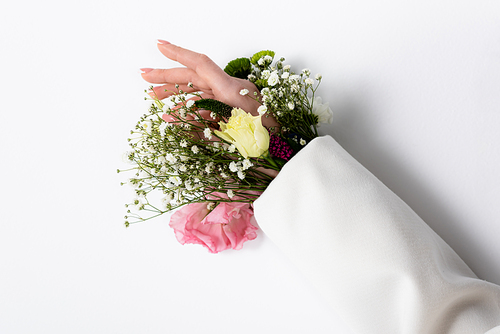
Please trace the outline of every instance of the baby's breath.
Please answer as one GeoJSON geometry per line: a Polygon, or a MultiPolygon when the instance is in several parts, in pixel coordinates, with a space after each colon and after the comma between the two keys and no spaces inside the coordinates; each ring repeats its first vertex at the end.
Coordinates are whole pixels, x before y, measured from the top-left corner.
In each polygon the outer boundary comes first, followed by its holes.
{"type": "MultiPolygon", "coordinates": [[[[313,106],[309,101],[314,99],[315,93],[322,78],[319,74],[315,76],[315,79],[310,78],[311,72],[307,67],[298,73],[293,72],[290,65],[283,65],[284,57],[273,63],[273,58],[268,55],[264,55],[257,62],[248,77],[253,82],[257,84],[261,90],[260,100],[262,104],[258,111],[260,115],[272,116],[282,125],[282,129],[286,128],[289,133],[297,134],[300,138],[304,138],[309,141],[318,136],[317,129],[318,118],[313,112],[313,106]]],[[[282,137],[287,137],[285,132],[282,137]]]]}
{"type": "Polygon", "coordinates": [[[234,144],[221,141],[213,132],[218,129],[220,117],[214,113],[207,119],[202,117],[192,98],[196,96],[201,99],[201,95],[189,94],[179,91],[164,101],[153,99],[147,113],[140,117],[129,139],[130,151],[124,155],[131,168],[124,170],[134,173],[124,184],[130,185],[136,197],[126,206],[125,226],[156,217],[186,204],[200,202],[210,202],[211,209],[220,202],[231,201],[252,202],[258,197],[258,193],[264,191],[272,178],[256,169],[263,166],[269,168],[265,160],[252,158],[244,160],[234,144]],[[162,120],[165,114],[169,115],[169,123],[162,120]]]}

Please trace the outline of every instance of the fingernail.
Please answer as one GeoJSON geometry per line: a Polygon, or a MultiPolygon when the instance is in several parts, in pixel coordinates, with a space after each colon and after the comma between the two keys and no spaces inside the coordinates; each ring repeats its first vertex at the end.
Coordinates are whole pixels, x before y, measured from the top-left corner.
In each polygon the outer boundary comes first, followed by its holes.
{"type": "Polygon", "coordinates": [[[140,71],[141,74],[143,74],[151,72],[153,69],[154,68],[141,68],[140,71]]]}
{"type": "Polygon", "coordinates": [[[158,44],[161,44],[166,45],[171,44],[170,42],[163,40],[159,39],[157,40],[158,44]]]}

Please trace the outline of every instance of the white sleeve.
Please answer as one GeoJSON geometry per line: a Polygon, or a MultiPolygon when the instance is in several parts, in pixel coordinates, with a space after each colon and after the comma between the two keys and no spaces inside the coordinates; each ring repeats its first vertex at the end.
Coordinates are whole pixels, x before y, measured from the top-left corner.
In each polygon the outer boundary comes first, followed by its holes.
{"type": "Polygon", "coordinates": [[[291,160],[254,204],[255,216],[260,227],[278,247],[284,251],[325,297],[337,313],[345,319],[355,333],[486,333],[500,333],[500,287],[479,279],[447,244],[398,197],[353,158],[331,137],[318,137],[310,143],[291,160]]]}

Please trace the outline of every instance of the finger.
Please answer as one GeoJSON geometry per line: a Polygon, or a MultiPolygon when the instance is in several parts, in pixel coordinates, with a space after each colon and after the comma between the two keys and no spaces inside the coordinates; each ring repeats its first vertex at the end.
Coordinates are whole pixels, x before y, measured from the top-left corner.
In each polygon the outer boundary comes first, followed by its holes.
{"type": "MultiPolygon", "coordinates": [[[[157,86],[159,87],[154,87],[153,90],[148,93],[149,94],[151,98],[155,98],[159,100],[163,100],[177,94],[176,92],[167,89],[167,90],[163,89],[163,86],[157,86]]],[[[186,92],[184,93],[197,93],[204,99],[215,99],[215,97],[212,92],[213,91],[203,92],[198,91],[200,90],[193,89],[186,92]]]]}
{"type": "Polygon", "coordinates": [[[212,111],[203,109],[201,110],[199,110],[199,112],[200,116],[204,118],[205,120],[213,122],[219,122],[220,120],[220,118],[216,116],[214,114],[212,111]],[[215,117],[216,118],[212,117],[213,116],[215,116],[215,117]]]}
{"type": "Polygon", "coordinates": [[[186,85],[190,83],[197,87],[201,90],[209,89],[210,87],[200,76],[196,74],[193,70],[185,68],[175,68],[171,69],[154,69],[146,73],[142,74],[143,79],[150,83],[157,84],[173,84],[186,85]]]}
{"type": "Polygon", "coordinates": [[[229,77],[224,71],[207,56],[190,50],[188,50],[172,44],[164,44],[160,41],[157,48],[167,57],[184,65],[189,69],[191,69],[210,85],[226,85],[229,77]]]}
{"type": "MultiPolygon", "coordinates": [[[[179,91],[182,91],[184,93],[190,94],[191,93],[200,92],[200,89],[194,86],[190,87],[186,85],[180,85],[177,87],[173,84],[167,84],[165,85],[153,87],[153,91],[148,94],[152,97],[156,97],[160,100],[162,100],[173,95],[178,94],[179,91]]],[[[212,94],[211,90],[206,93],[212,94]]]]}
{"type": "MultiPolygon", "coordinates": [[[[164,114],[162,115],[162,119],[166,122],[171,123],[175,123],[180,124],[184,122],[188,123],[196,127],[203,127],[203,125],[195,120],[194,116],[192,115],[186,115],[186,117],[182,120],[176,112],[171,112],[173,113],[164,114]]],[[[199,132],[196,128],[195,130],[191,130],[191,132],[196,133],[194,132],[199,132]]]]}

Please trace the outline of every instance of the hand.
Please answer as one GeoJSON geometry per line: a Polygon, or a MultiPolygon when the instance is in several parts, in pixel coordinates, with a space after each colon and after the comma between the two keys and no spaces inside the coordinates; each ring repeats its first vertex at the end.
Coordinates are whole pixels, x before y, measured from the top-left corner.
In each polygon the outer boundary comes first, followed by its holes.
{"type": "MultiPolygon", "coordinates": [[[[178,84],[181,90],[188,93],[195,92],[201,92],[202,98],[213,98],[233,107],[238,107],[254,115],[258,115],[257,109],[261,104],[254,99],[254,92],[260,93],[256,86],[251,82],[247,80],[232,77],[227,74],[206,55],[194,52],[177,46],[165,41],[158,40],[158,48],[165,56],[186,66],[183,68],[161,69],[155,69],[147,68],[141,69],[143,78],[148,82],[161,85],[154,87],[154,92],[160,100],[168,97],[177,92],[175,85],[178,84]],[[242,96],[239,92],[243,89],[249,90],[248,96],[242,96]],[[189,87],[187,83],[193,83],[193,88],[189,87]]],[[[278,125],[274,119],[266,117],[262,117],[263,125],[267,127],[277,126],[278,125]]]]}
{"type": "MultiPolygon", "coordinates": [[[[175,85],[179,85],[179,89],[187,93],[201,92],[202,98],[212,98],[225,103],[230,106],[240,108],[254,115],[258,115],[257,109],[261,104],[253,98],[256,91],[259,94],[257,87],[251,82],[247,80],[232,77],[227,74],[206,55],[198,53],[185,49],[162,40],[158,40],[158,49],[168,58],[178,62],[186,67],[182,68],[162,69],[157,69],[145,68],[141,69],[143,79],[150,83],[157,84],[161,84],[153,88],[155,95],[161,100],[166,98],[176,93],[177,89],[175,85]],[[249,90],[248,96],[242,96],[239,92],[243,89],[249,90]],[[192,83],[192,87],[188,86],[188,83],[192,83]]],[[[262,117],[262,124],[267,127],[275,127],[279,126],[275,119],[270,117],[262,117]]],[[[278,172],[274,170],[259,168],[259,170],[272,177],[276,177],[278,172]]],[[[209,113],[200,113],[202,117],[209,117],[209,113]]]]}

